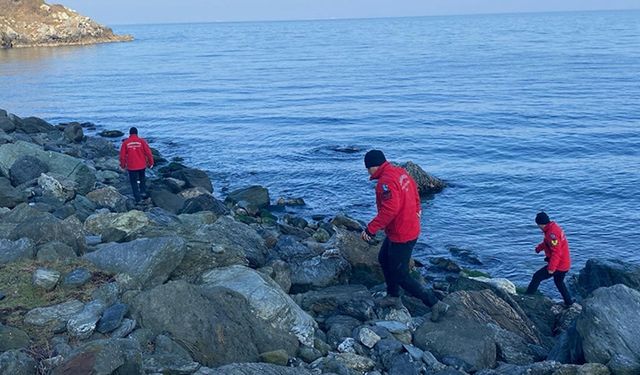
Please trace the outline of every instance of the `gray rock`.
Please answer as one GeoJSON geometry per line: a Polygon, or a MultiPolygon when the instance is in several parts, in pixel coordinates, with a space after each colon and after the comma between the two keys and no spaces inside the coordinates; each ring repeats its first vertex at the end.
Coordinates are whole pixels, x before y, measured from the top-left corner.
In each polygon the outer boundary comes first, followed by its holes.
{"type": "Polygon", "coordinates": [[[317,349],[313,347],[303,346],[301,346],[298,351],[297,355],[296,356],[302,359],[305,363],[310,363],[314,361],[323,356],[321,352],[317,349]]]}
{"type": "Polygon", "coordinates": [[[276,350],[274,351],[266,352],[259,355],[260,362],[268,363],[282,366],[286,366],[289,360],[289,355],[286,351],[282,350],[276,350]]]}
{"type": "Polygon", "coordinates": [[[373,348],[381,339],[381,337],[375,333],[375,332],[368,328],[364,327],[359,330],[358,335],[358,340],[364,345],[369,348],[373,348]]]}
{"type": "Polygon", "coordinates": [[[80,346],[66,359],[62,365],[54,369],[53,375],[80,374],[93,374],[98,375],[121,374],[142,374],[142,352],[140,347],[136,341],[131,339],[106,339],[100,340],[90,341],[80,346]]]}
{"type": "Polygon", "coordinates": [[[421,375],[422,363],[417,361],[408,353],[404,353],[400,355],[393,358],[391,365],[387,373],[390,375],[421,375]]]}
{"type": "Polygon", "coordinates": [[[22,238],[29,238],[37,245],[43,245],[52,241],[57,241],[65,244],[73,248],[76,254],[83,254],[86,248],[86,245],[82,228],[78,229],[75,222],[67,219],[63,221],[48,213],[35,213],[35,215],[29,215],[25,221],[20,221],[16,227],[9,233],[9,239],[16,240],[22,238]]]}
{"type": "Polygon", "coordinates": [[[8,179],[4,177],[0,177],[0,207],[4,207],[13,208],[27,199],[24,193],[18,189],[13,187],[8,179]]]}
{"type": "Polygon", "coordinates": [[[50,170],[46,163],[35,157],[28,155],[24,155],[15,160],[15,161],[9,170],[9,174],[13,186],[17,186],[37,178],[43,173],[47,173],[50,170]]]}
{"type": "Polygon", "coordinates": [[[263,363],[235,363],[213,369],[204,367],[200,368],[194,375],[311,375],[312,373],[305,369],[300,367],[296,368],[287,367],[263,363]]]}
{"type": "Polygon", "coordinates": [[[44,120],[36,117],[28,117],[22,119],[21,123],[16,127],[16,131],[24,132],[28,134],[39,133],[46,133],[55,130],[55,127],[44,120]]]}
{"type": "Polygon", "coordinates": [[[262,209],[269,207],[270,203],[270,199],[268,190],[261,186],[249,186],[251,187],[236,190],[230,193],[225,200],[225,203],[232,206],[238,205],[245,209],[250,215],[254,216],[262,209]]]}
{"type": "Polygon", "coordinates": [[[68,320],[67,325],[67,330],[70,336],[70,337],[82,340],[88,339],[95,330],[97,323],[106,307],[104,301],[98,300],[93,300],[85,305],[82,311],[68,320]]]}
{"type": "Polygon", "coordinates": [[[374,348],[374,352],[380,363],[387,369],[391,367],[393,359],[398,355],[404,350],[403,344],[398,341],[394,339],[390,339],[386,338],[379,341],[374,348]]]}
{"type": "Polygon", "coordinates": [[[416,183],[420,196],[430,196],[440,192],[447,186],[445,182],[435,177],[430,175],[423,170],[420,166],[410,161],[409,161],[401,165],[409,174],[413,178],[416,183]]]}
{"type": "Polygon", "coordinates": [[[53,290],[57,284],[61,276],[60,273],[54,270],[39,268],[33,273],[32,280],[33,284],[47,291],[53,290]]]}
{"type": "Polygon", "coordinates": [[[298,345],[295,337],[275,329],[254,315],[250,306],[242,296],[230,290],[221,288],[202,288],[180,281],[161,285],[151,290],[142,292],[133,298],[130,304],[133,316],[147,328],[154,332],[166,332],[176,341],[187,347],[195,360],[207,366],[218,366],[235,362],[254,362],[258,360],[259,353],[281,349],[292,355],[296,353],[298,345]]]}
{"type": "Polygon", "coordinates": [[[617,259],[589,259],[585,266],[580,272],[578,278],[578,287],[584,298],[600,287],[607,287],[619,284],[623,284],[633,289],[640,290],[640,265],[630,263],[617,259]]]}
{"type": "Polygon", "coordinates": [[[80,267],[82,268],[77,268],[68,273],[64,278],[62,283],[63,287],[72,288],[76,288],[80,287],[84,285],[91,280],[92,274],[88,269],[80,267]]]}
{"type": "Polygon", "coordinates": [[[629,327],[640,327],[640,292],[621,284],[610,287],[597,289],[590,298],[584,301],[584,311],[577,321],[577,330],[581,337],[585,358],[589,362],[606,364],[614,374],[625,374],[640,373],[640,337],[635,330],[629,327]]]}
{"type": "Polygon", "coordinates": [[[269,265],[259,269],[259,271],[270,277],[272,279],[279,285],[284,292],[289,293],[291,286],[291,270],[289,265],[284,261],[280,260],[276,260],[269,263],[269,265]]]}
{"type": "Polygon", "coordinates": [[[225,215],[229,213],[229,209],[224,205],[224,203],[218,200],[211,195],[207,194],[203,194],[186,200],[182,208],[179,212],[181,214],[190,214],[203,211],[210,211],[218,215],[225,215]]]}
{"type": "Polygon", "coordinates": [[[186,168],[186,167],[171,173],[170,177],[178,179],[186,182],[186,188],[194,188],[199,187],[204,189],[210,193],[214,192],[213,191],[213,187],[210,179],[204,171],[192,168],[186,168]]]}
{"type": "Polygon", "coordinates": [[[37,365],[36,361],[26,354],[17,350],[10,350],[0,354],[0,373],[4,374],[19,375],[37,375],[37,365]]]}
{"type": "Polygon", "coordinates": [[[44,326],[51,323],[58,324],[58,323],[67,322],[69,319],[82,311],[84,307],[83,303],[77,300],[73,300],[47,307],[41,307],[30,310],[25,314],[24,321],[25,323],[37,326],[44,326]]]}
{"type": "Polygon", "coordinates": [[[99,235],[103,235],[112,230],[117,230],[123,232],[125,236],[131,236],[136,233],[142,232],[147,226],[151,225],[151,221],[144,212],[136,210],[133,210],[122,213],[104,213],[106,212],[95,213],[86,218],[84,225],[84,229],[89,233],[99,235]]]}
{"type": "Polygon", "coordinates": [[[4,239],[0,239],[0,264],[5,264],[27,259],[34,259],[36,252],[36,247],[34,242],[26,238],[22,238],[15,241],[4,239]]]}
{"type": "Polygon", "coordinates": [[[117,212],[123,212],[127,211],[127,197],[119,193],[118,190],[110,186],[94,190],[86,194],[86,197],[90,200],[99,208],[107,208],[112,211],[117,212]]]}
{"type": "Polygon", "coordinates": [[[0,352],[8,351],[10,350],[27,348],[30,344],[30,339],[27,333],[18,328],[4,325],[0,324],[0,352]]]}
{"type": "Polygon", "coordinates": [[[366,321],[375,318],[375,314],[373,309],[374,305],[371,295],[367,288],[361,285],[337,285],[296,295],[296,299],[301,307],[306,311],[310,312],[315,316],[325,317],[337,314],[351,316],[362,321],[366,321]]]}
{"type": "Polygon", "coordinates": [[[576,328],[576,322],[574,322],[566,331],[562,332],[556,340],[555,344],[548,354],[547,359],[549,360],[567,364],[572,363],[583,363],[585,362],[581,339],[576,328]]]}
{"type": "Polygon", "coordinates": [[[358,233],[342,229],[337,229],[336,233],[326,245],[331,248],[338,249],[341,255],[348,261],[351,266],[351,271],[349,279],[351,284],[361,284],[370,287],[380,284],[384,282],[384,277],[377,256],[381,245],[371,245],[361,239],[359,231],[358,233]]]}
{"type": "Polygon", "coordinates": [[[166,189],[154,189],[156,188],[150,190],[150,196],[152,201],[154,205],[163,209],[171,213],[176,214],[183,208],[185,201],[182,197],[166,189]]]}
{"type": "Polygon", "coordinates": [[[9,133],[14,132],[16,128],[13,122],[6,116],[0,116],[0,130],[5,131],[3,132],[9,133]]]}
{"type": "Polygon", "coordinates": [[[53,198],[62,202],[66,202],[73,199],[76,194],[74,182],[61,176],[56,176],[43,173],[37,178],[38,185],[42,190],[44,196],[54,197],[53,198]]]}
{"type": "Polygon", "coordinates": [[[68,259],[72,259],[76,258],[76,253],[74,249],[66,244],[58,241],[51,241],[53,242],[48,242],[42,245],[38,248],[36,258],[40,261],[46,261],[51,262],[63,260],[68,259]]]}
{"type": "Polygon", "coordinates": [[[114,338],[123,338],[127,336],[136,328],[137,324],[138,323],[134,320],[130,319],[123,319],[120,325],[117,329],[112,332],[111,337],[114,338]]]}
{"type": "Polygon", "coordinates": [[[317,323],[305,312],[271,279],[249,268],[237,265],[209,271],[202,276],[204,287],[223,287],[234,291],[244,296],[257,316],[278,329],[296,336],[303,345],[312,346],[317,323]]]}
{"type": "Polygon", "coordinates": [[[98,136],[109,138],[117,138],[125,136],[123,135],[125,134],[121,131],[117,130],[104,130],[97,134],[100,135],[98,136]]]}
{"type": "Polygon", "coordinates": [[[350,231],[354,231],[359,232],[363,230],[363,226],[360,222],[345,215],[340,214],[331,219],[331,224],[337,227],[349,230],[350,231]]]}
{"type": "Polygon", "coordinates": [[[191,360],[172,355],[157,355],[155,354],[151,356],[145,356],[143,360],[143,374],[192,374],[200,368],[200,364],[191,360]]]}
{"type": "Polygon", "coordinates": [[[323,254],[302,261],[294,259],[290,261],[291,271],[292,293],[298,293],[310,290],[322,288],[333,285],[344,283],[348,280],[351,269],[350,265],[339,253],[328,251],[323,254]]]}
{"type": "Polygon", "coordinates": [[[17,160],[25,155],[33,156],[46,164],[51,174],[65,176],[75,183],[76,191],[81,194],[85,194],[93,189],[95,184],[96,179],[94,170],[85,164],[83,160],[59,153],[51,151],[45,151],[40,147],[31,143],[20,141],[16,141],[15,143],[0,145],[0,169],[5,175],[9,175],[9,170],[17,160]]]}
{"type": "Polygon", "coordinates": [[[64,134],[66,138],[70,141],[75,143],[79,143],[83,140],[84,136],[83,130],[81,125],[78,123],[74,123],[67,125],[64,129],[64,134]]]}
{"type": "Polygon", "coordinates": [[[128,286],[134,288],[138,287],[147,288],[161,284],[166,281],[171,273],[183,259],[186,245],[184,240],[178,237],[159,237],[157,238],[140,239],[124,244],[110,244],[100,247],[97,251],[84,255],[83,258],[89,261],[99,268],[108,272],[125,274],[129,277],[128,286]]]}

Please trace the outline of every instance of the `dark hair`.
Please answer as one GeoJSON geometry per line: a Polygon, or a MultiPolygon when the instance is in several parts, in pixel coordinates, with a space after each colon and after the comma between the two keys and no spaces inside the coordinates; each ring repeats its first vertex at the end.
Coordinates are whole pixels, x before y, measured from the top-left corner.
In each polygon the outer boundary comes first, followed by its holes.
{"type": "Polygon", "coordinates": [[[136,127],[131,127],[129,131],[130,136],[131,135],[135,135],[133,134],[137,135],[138,133],[138,131],[136,127]]]}

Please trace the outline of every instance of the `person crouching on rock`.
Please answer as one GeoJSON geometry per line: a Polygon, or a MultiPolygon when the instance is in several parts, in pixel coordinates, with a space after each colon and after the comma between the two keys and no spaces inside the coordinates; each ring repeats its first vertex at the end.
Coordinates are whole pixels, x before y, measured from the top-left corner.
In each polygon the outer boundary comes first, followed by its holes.
{"type": "Polygon", "coordinates": [[[555,285],[562,296],[566,307],[570,307],[573,303],[572,298],[565,284],[564,279],[570,268],[571,262],[568,242],[562,228],[555,222],[550,220],[549,216],[545,212],[541,212],[536,215],[535,222],[544,234],[543,241],[535,247],[536,254],[544,250],[545,256],[545,261],[549,263],[535,272],[525,294],[532,294],[536,292],[541,282],[542,281],[553,277],[555,285]]]}
{"type": "Polygon", "coordinates": [[[128,171],[129,178],[136,203],[141,202],[141,195],[146,197],[145,171],[147,167],[153,168],[154,160],[150,149],[146,141],[142,138],[138,137],[138,131],[136,127],[131,127],[129,132],[130,136],[122,142],[119,158],[121,168],[128,171]]]}
{"type": "Polygon", "coordinates": [[[365,154],[364,162],[371,180],[377,180],[376,189],[376,196],[377,214],[360,235],[364,241],[371,242],[377,231],[383,229],[386,236],[379,253],[378,259],[383,271],[387,292],[384,304],[399,305],[399,288],[402,287],[407,292],[423,301],[427,306],[432,307],[432,320],[436,321],[448,310],[448,306],[438,300],[432,291],[422,286],[420,282],[412,277],[409,272],[409,262],[420,232],[421,203],[416,183],[404,168],[394,166],[387,161],[382,151],[378,150],[371,150],[365,154]]]}

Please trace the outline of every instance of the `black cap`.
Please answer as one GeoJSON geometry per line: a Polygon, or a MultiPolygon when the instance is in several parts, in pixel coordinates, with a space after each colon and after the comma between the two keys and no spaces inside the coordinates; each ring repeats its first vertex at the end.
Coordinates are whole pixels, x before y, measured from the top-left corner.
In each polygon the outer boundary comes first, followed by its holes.
{"type": "Polygon", "coordinates": [[[136,136],[138,133],[138,131],[136,127],[131,127],[129,131],[130,136],[131,135],[135,134],[136,136]]]}
{"type": "Polygon", "coordinates": [[[545,225],[549,223],[550,223],[550,219],[548,215],[544,212],[539,212],[536,216],[535,220],[536,224],[541,225],[545,225]]]}
{"type": "Polygon", "coordinates": [[[386,162],[386,159],[382,151],[378,150],[371,150],[366,153],[366,154],[364,158],[365,167],[368,168],[379,166],[386,162]]]}

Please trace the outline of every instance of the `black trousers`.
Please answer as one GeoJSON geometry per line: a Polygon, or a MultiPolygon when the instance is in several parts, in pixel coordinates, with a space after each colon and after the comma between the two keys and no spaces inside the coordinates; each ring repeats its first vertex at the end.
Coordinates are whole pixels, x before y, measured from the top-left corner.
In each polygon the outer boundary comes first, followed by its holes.
{"type": "Polygon", "coordinates": [[[146,180],[145,173],[146,169],[139,170],[128,170],[129,177],[135,201],[138,202],[141,200],[141,194],[146,196],[146,180]]]}
{"type": "Polygon", "coordinates": [[[411,258],[413,248],[417,240],[401,243],[391,242],[387,237],[383,243],[379,252],[378,259],[383,271],[388,295],[395,296],[399,296],[399,288],[401,287],[408,293],[421,300],[429,307],[435,305],[438,300],[432,291],[423,286],[419,281],[412,277],[409,272],[409,262],[411,258]]]}
{"type": "Polygon", "coordinates": [[[547,266],[545,266],[535,272],[529,285],[527,289],[526,294],[532,294],[536,292],[540,284],[544,280],[549,279],[553,277],[555,285],[562,296],[565,304],[570,306],[573,302],[573,301],[564,281],[567,271],[556,271],[552,274],[549,274],[547,266]]]}

